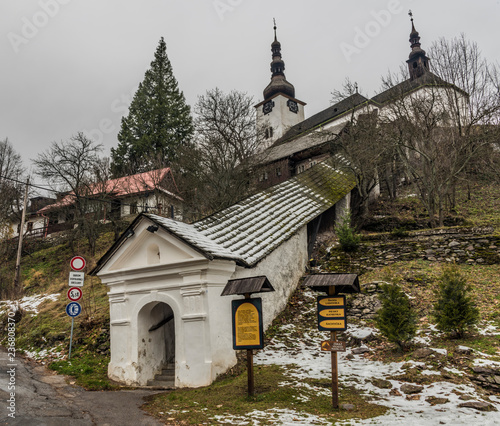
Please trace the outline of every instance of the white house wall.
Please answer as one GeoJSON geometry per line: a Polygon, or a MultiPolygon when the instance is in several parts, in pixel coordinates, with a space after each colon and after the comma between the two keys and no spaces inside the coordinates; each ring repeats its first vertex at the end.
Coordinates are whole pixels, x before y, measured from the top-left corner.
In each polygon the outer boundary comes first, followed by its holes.
{"type": "Polygon", "coordinates": [[[265,330],[269,326],[274,318],[284,309],[289,298],[305,271],[308,259],[307,242],[307,225],[301,229],[288,240],[257,264],[254,268],[249,268],[237,267],[236,271],[232,279],[266,275],[276,292],[256,294],[254,297],[261,297],[263,301],[263,320],[265,330]]]}

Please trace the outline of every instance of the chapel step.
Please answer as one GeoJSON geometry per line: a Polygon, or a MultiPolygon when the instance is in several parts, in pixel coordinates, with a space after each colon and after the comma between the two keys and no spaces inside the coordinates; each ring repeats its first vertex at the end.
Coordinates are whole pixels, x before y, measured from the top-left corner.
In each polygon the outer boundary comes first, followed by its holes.
{"type": "Polygon", "coordinates": [[[170,389],[174,389],[175,379],[175,369],[174,365],[169,364],[161,370],[161,372],[155,375],[154,379],[148,380],[147,385],[152,387],[156,387],[170,389]]]}

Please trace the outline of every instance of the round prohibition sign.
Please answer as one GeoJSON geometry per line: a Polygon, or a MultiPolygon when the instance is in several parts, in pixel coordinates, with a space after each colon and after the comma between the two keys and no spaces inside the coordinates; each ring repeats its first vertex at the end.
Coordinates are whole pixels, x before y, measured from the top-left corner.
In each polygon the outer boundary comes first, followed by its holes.
{"type": "Polygon", "coordinates": [[[71,259],[70,264],[71,268],[75,271],[80,271],[84,269],[86,265],[86,262],[84,258],[80,256],[76,256],[71,259]]]}
{"type": "Polygon", "coordinates": [[[73,302],[75,302],[81,299],[82,295],[82,291],[80,288],[76,287],[72,287],[68,290],[67,295],[68,299],[73,302]]]}

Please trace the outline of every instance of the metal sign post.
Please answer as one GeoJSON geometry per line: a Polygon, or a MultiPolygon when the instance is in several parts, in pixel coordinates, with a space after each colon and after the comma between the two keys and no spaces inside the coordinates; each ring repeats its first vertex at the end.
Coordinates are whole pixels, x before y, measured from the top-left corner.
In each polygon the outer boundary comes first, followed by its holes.
{"type": "Polygon", "coordinates": [[[69,359],[71,358],[72,343],[74,324],[74,317],[78,316],[81,312],[81,306],[79,303],[75,302],[70,302],[66,307],[66,311],[67,315],[72,317],[71,331],[70,340],[70,344],[68,360],[69,359]]]}

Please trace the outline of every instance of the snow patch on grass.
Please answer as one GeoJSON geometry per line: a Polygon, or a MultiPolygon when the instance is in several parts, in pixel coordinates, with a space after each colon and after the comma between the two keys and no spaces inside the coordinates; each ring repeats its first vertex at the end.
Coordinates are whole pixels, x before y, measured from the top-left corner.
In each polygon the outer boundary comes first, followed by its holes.
{"type": "Polygon", "coordinates": [[[31,312],[33,317],[38,314],[38,306],[43,302],[47,300],[53,301],[57,300],[61,295],[57,293],[55,294],[46,295],[38,294],[40,295],[26,296],[18,301],[14,301],[10,300],[0,301],[0,314],[3,314],[8,311],[17,311],[18,307],[25,311],[31,312]]]}

